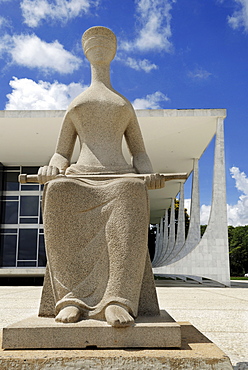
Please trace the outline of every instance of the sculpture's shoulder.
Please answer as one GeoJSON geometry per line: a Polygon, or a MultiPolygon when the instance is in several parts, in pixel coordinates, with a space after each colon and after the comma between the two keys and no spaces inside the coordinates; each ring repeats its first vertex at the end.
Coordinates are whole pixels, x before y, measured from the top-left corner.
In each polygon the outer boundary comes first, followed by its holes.
{"type": "Polygon", "coordinates": [[[135,112],[133,107],[130,101],[123,95],[115,90],[113,90],[114,92],[119,98],[122,102],[122,103],[128,110],[130,114],[135,115],[135,112]]]}
{"type": "Polygon", "coordinates": [[[86,104],[89,100],[89,96],[88,89],[84,91],[75,98],[73,100],[68,107],[68,110],[66,111],[70,112],[72,111],[77,107],[86,104]]]}

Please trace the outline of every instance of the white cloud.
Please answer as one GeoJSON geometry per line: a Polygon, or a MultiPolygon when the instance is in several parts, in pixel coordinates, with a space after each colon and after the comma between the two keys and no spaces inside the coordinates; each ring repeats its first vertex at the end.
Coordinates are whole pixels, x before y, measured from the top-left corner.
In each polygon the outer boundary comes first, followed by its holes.
{"type": "Polygon", "coordinates": [[[200,209],[200,224],[202,225],[206,225],[208,224],[211,208],[211,207],[212,206],[203,204],[200,209]]]}
{"type": "Polygon", "coordinates": [[[159,103],[163,101],[169,101],[170,99],[160,91],[158,91],[156,92],[148,95],[144,98],[138,98],[133,101],[133,103],[132,103],[135,109],[159,109],[161,108],[159,103]]]}
{"type": "Polygon", "coordinates": [[[189,77],[195,79],[201,80],[205,80],[213,74],[207,71],[202,68],[197,68],[193,71],[190,71],[188,74],[189,77]]]}
{"type": "Polygon", "coordinates": [[[172,4],[176,0],[136,0],[137,8],[137,17],[139,25],[136,39],[133,41],[123,41],[120,46],[120,48],[129,51],[133,51],[138,50],[142,51],[159,50],[164,50],[168,52],[172,50],[172,45],[169,39],[171,36],[171,16],[170,12],[172,8],[172,4]]]}
{"type": "Polygon", "coordinates": [[[2,51],[10,55],[13,63],[30,68],[38,68],[46,72],[53,71],[63,74],[71,73],[79,68],[81,60],[65,49],[57,40],[51,43],[43,41],[35,35],[26,35],[22,34],[12,36],[6,35],[0,39],[2,51]]]}
{"type": "Polygon", "coordinates": [[[7,110],[49,110],[66,109],[71,101],[78,95],[88,87],[79,83],[72,83],[68,85],[63,84],[56,81],[54,83],[50,83],[45,81],[38,81],[38,83],[30,79],[25,78],[19,79],[13,76],[13,80],[10,81],[10,85],[13,89],[12,93],[7,95],[8,101],[5,108],[7,110]]]}
{"type": "Polygon", "coordinates": [[[190,216],[191,199],[184,199],[184,208],[188,209],[187,210],[187,212],[190,216]]]}
{"type": "Polygon", "coordinates": [[[0,27],[2,27],[4,25],[5,19],[4,17],[0,16],[0,27]]]}
{"type": "Polygon", "coordinates": [[[244,27],[245,31],[248,32],[248,0],[234,0],[238,5],[239,9],[235,11],[234,12],[231,16],[228,16],[228,22],[230,26],[234,29],[236,29],[244,27]]]}
{"type": "Polygon", "coordinates": [[[8,22],[4,17],[0,16],[0,28],[4,26],[8,25],[8,22]]]}
{"type": "Polygon", "coordinates": [[[244,172],[240,172],[239,168],[235,167],[231,167],[230,172],[232,177],[235,181],[235,186],[239,191],[243,193],[239,197],[237,204],[233,205],[228,205],[227,212],[228,210],[228,224],[230,225],[237,226],[241,226],[248,225],[248,180],[247,176],[244,172]]]}
{"type": "Polygon", "coordinates": [[[44,0],[23,0],[20,4],[25,23],[31,27],[38,27],[42,20],[55,20],[65,22],[71,19],[76,17],[82,13],[87,13],[89,10],[91,5],[97,5],[99,1],[85,0],[56,0],[52,1],[44,0]]]}
{"type": "Polygon", "coordinates": [[[129,57],[125,58],[118,58],[117,60],[121,61],[123,63],[133,69],[138,71],[142,71],[142,70],[148,73],[152,70],[154,70],[158,69],[158,66],[155,64],[146,59],[140,60],[141,59],[136,59],[129,57]]]}
{"type": "Polygon", "coordinates": [[[240,172],[239,168],[235,167],[232,167],[230,170],[231,175],[236,181],[235,187],[240,191],[248,195],[248,179],[245,173],[244,172],[240,172]]]}

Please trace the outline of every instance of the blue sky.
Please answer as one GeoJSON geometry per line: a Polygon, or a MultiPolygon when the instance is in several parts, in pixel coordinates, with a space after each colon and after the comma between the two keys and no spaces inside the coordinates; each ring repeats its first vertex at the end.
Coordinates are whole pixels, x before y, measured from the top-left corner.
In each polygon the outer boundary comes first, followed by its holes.
{"type": "MultiPolygon", "coordinates": [[[[81,37],[84,31],[91,26],[100,25],[112,28],[118,39],[118,50],[116,58],[112,64],[112,85],[130,100],[136,108],[152,109],[227,108],[227,117],[225,122],[227,188],[227,197],[229,224],[238,225],[248,224],[248,166],[247,149],[248,127],[248,0],[52,0],[0,0],[0,72],[1,78],[0,101],[0,109],[65,109],[70,101],[88,86],[90,79],[90,70],[81,47],[81,37]]],[[[202,223],[206,221],[211,200],[211,176],[213,149],[212,144],[201,159],[201,185],[202,223]]]]}

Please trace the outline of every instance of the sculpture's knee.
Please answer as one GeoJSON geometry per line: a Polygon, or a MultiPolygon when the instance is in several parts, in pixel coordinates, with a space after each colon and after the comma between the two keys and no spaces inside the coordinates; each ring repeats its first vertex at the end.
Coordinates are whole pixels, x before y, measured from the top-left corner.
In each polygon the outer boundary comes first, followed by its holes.
{"type": "Polygon", "coordinates": [[[66,203],[67,201],[68,194],[70,193],[71,185],[68,181],[58,180],[53,180],[46,184],[46,186],[44,196],[44,201],[46,206],[53,207],[57,208],[58,206],[61,207],[61,205],[66,203]]]}
{"type": "Polygon", "coordinates": [[[128,182],[125,191],[125,195],[130,197],[130,200],[138,198],[136,199],[139,199],[145,201],[145,200],[147,197],[147,188],[145,184],[142,180],[136,179],[132,179],[132,181],[128,182]]]}
{"type": "Polygon", "coordinates": [[[63,194],[68,192],[71,186],[71,185],[68,181],[58,180],[51,180],[46,186],[46,193],[51,195],[58,195],[61,193],[63,194]]]}
{"type": "Polygon", "coordinates": [[[122,210],[122,212],[126,212],[127,215],[135,213],[136,214],[143,214],[145,215],[148,211],[149,206],[148,201],[148,197],[147,190],[146,186],[144,182],[138,179],[126,179],[118,184],[119,188],[114,189],[116,195],[116,199],[118,199],[118,203],[117,203],[122,210]]]}
{"type": "Polygon", "coordinates": [[[135,181],[133,185],[134,186],[134,190],[137,194],[146,195],[147,193],[147,188],[144,182],[144,181],[137,179],[135,179],[135,181]]]}

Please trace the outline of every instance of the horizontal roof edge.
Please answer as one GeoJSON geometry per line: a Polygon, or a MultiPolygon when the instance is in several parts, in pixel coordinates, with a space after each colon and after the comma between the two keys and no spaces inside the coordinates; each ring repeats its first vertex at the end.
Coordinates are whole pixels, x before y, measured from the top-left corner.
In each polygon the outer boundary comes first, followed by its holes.
{"type": "Polygon", "coordinates": [[[227,114],[226,109],[145,109],[143,110],[136,110],[136,113],[138,117],[144,117],[148,116],[155,117],[203,117],[205,116],[208,117],[225,118],[227,114]]]}
{"type": "MultiPolygon", "coordinates": [[[[206,116],[213,117],[226,118],[226,109],[141,109],[136,111],[137,117],[183,117],[187,116],[194,117],[201,117],[206,116]]],[[[63,117],[65,113],[65,110],[0,110],[0,118],[26,118],[41,117],[39,118],[48,117],[63,117]]]]}

